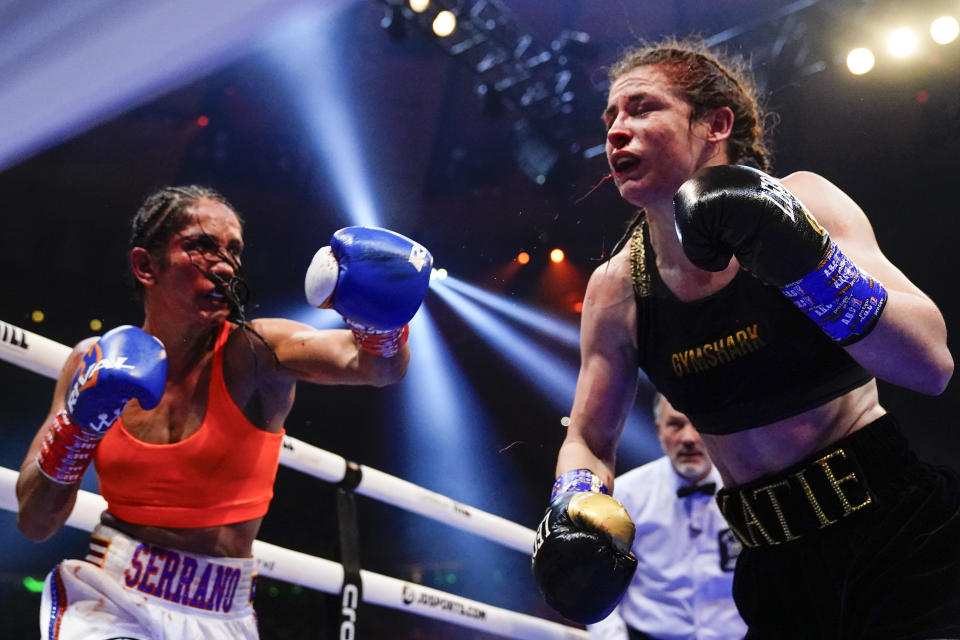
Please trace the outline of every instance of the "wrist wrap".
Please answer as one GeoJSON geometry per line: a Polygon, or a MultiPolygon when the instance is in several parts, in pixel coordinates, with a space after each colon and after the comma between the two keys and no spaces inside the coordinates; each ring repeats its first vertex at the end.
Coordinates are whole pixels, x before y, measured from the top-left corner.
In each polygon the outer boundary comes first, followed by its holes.
{"type": "Polygon", "coordinates": [[[354,338],[360,348],[368,352],[381,357],[391,357],[397,354],[401,346],[407,342],[409,331],[408,324],[396,329],[384,330],[364,325],[350,320],[345,320],[353,333],[354,338]]]}
{"type": "Polygon", "coordinates": [[[41,473],[51,480],[59,484],[73,484],[79,482],[92,459],[95,450],[102,436],[90,432],[75,424],[66,411],[62,410],[55,415],[53,422],[46,431],[37,458],[37,463],[41,473]]]}
{"type": "Polygon", "coordinates": [[[587,492],[600,493],[606,495],[610,495],[609,491],[603,484],[598,476],[588,469],[578,469],[565,472],[558,477],[553,486],[550,500],[553,501],[558,496],[563,493],[570,492],[587,492]]]}
{"type": "Polygon", "coordinates": [[[887,299],[887,293],[881,283],[859,268],[832,242],[829,251],[819,267],[802,278],[783,287],[781,292],[821,328],[829,337],[843,346],[855,343],[867,335],[879,319],[887,299]]]}

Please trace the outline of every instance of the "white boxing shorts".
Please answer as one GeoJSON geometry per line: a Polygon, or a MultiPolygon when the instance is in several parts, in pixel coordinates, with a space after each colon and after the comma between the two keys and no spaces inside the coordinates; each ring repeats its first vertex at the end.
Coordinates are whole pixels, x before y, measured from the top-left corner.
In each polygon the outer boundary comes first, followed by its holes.
{"type": "Polygon", "coordinates": [[[257,622],[252,605],[256,576],[254,559],[205,556],[143,543],[104,525],[98,525],[92,533],[89,553],[84,560],[65,560],[55,567],[46,578],[42,599],[40,622],[42,640],[258,640],[257,622]]]}

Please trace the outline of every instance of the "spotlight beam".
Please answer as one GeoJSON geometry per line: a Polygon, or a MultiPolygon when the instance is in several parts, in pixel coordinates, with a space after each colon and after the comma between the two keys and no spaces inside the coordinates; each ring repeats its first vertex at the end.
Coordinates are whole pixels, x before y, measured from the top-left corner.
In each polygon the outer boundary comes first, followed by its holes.
{"type": "Polygon", "coordinates": [[[565,346],[579,350],[579,329],[573,325],[486,291],[482,289],[451,276],[448,277],[434,286],[435,291],[444,286],[451,288],[469,298],[501,313],[542,334],[558,341],[565,346]]]}
{"type": "Polygon", "coordinates": [[[349,80],[343,71],[350,67],[343,58],[342,34],[350,32],[340,24],[344,16],[342,12],[290,25],[284,37],[276,40],[272,47],[272,54],[289,83],[291,96],[299,105],[311,138],[319,155],[325,159],[325,167],[329,171],[341,205],[353,225],[380,226],[381,217],[367,177],[372,174],[364,168],[364,160],[358,151],[365,147],[354,117],[347,106],[352,102],[349,98],[349,80]]]}
{"type": "Polygon", "coordinates": [[[452,288],[445,286],[434,286],[433,290],[474,329],[511,363],[522,363],[512,369],[523,376],[549,400],[552,405],[562,412],[568,411],[572,404],[576,383],[577,373],[573,366],[536,346],[494,315],[452,288]]]}
{"type": "MultiPolygon", "coordinates": [[[[551,331],[545,333],[555,338],[563,334],[565,344],[579,345],[578,334],[569,335],[571,328],[547,316],[528,310],[518,304],[509,302],[474,286],[448,276],[444,281],[432,283],[431,289],[476,330],[479,335],[496,347],[501,356],[511,364],[521,362],[524,366],[509,368],[525,377],[563,416],[572,407],[578,372],[573,366],[534,345],[479,304],[486,304],[533,329],[544,332],[544,327],[551,327],[551,331]]],[[[628,464],[639,464],[663,455],[647,409],[634,407],[628,417],[620,441],[621,459],[628,464]]],[[[639,384],[649,389],[651,384],[641,372],[639,384]]]]}
{"type": "Polygon", "coordinates": [[[407,406],[415,408],[410,420],[426,416],[424,423],[431,436],[443,438],[450,435],[451,430],[459,432],[463,417],[469,415],[469,422],[481,433],[490,433],[490,421],[454,361],[427,308],[423,305],[410,323],[411,331],[416,347],[411,349],[411,361],[404,389],[412,402],[407,406]]]}

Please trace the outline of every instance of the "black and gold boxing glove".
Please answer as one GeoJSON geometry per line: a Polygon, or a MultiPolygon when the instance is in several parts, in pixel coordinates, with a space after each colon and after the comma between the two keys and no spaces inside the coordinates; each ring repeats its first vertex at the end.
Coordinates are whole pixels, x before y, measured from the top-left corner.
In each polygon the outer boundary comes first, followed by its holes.
{"type": "Polygon", "coordinates": [[[582,469],[562,475],[555,486],[554,497],[537,529],[532,559],[532,569],[538,585],[547,603],[566,618],[581,624],[589,624],[605,618],[617,604],[630,583],[637,566],[637,559],[630,549],[635,535],[635,526],[623,505],[611,496],[590,471],[582,469]]]}
{"type": "Polygon", "coordinates": [[[686,256],[695,266],[708,271],[722,271],[735,254],[741,266],[765,282],[775,286],[832,339],[845,346],[865,337],[878,321],[888,295],[883,286],[846,256],[804,205],[774,178],[754,168],[734,164],[703,168],[681,186],[674,198],[676,227],[686,256]]]}

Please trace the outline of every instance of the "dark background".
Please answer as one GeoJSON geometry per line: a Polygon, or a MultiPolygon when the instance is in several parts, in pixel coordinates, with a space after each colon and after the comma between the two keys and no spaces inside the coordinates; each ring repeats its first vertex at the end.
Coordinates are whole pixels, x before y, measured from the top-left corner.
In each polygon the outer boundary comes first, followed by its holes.
{"type": "MultiPolygon", "coordinates": [[[[630,213],[610,183],[591,190],[607,172],[604,159],[583,154],[604,140],[599,115],[605,102],[605,65],[636,39],[696,33],[709,37],[737,28],[719,49],[752,60],[770,109],[780,115],[772,136],[777,176],[801,169],[822,173],[851,195],[868,213],[883,252],[940,305],[950,330],[960,323],[954,272],[958,226],[956,199],[960,134],[960,45],[929,46],[908,62],[879,55],[875,71],[855,78],[840,63],[847,46],[860,43],[892,10],[882,2],[822,2],[794,12],[798,3],[751,0],[644,2],[601,0],[508,0],[514,22],[545,44],[566,29],[590,35],[591,48],[568,56],[576,98],[571,113],[542,116],[506,107],[497,118],[485,114],[476,93],[477,75],[409,24],[404,38],[391,38],[380,25],[385,4],[371,0],[352,4],[338,17],[337,30],[349,42],[336,68],[349,82],[336,98],[359,124],[347,152],[362,154],[383,224],[421,241],[454,277],[574,325],[587,275],[608,252],[630,213]],[[518,157],[522,120],[559,156],[538,185],[518,157]],[[567,252],[565,277],[549,279],[547,253],[556,246],[567,252]],[[531,253],[531,263],[520,270],[511,263],[520,250],[531,253]]],[[[259,315],[307,313],[301,279],[311,256],[336,229],[351,223],[333,185],[330,160],[312,142],[295,92],[267,51],[254,50],[235,63],[166,93],[0,172],[0,268],[5,274],[0,319],[70,345],[89,334],[89,318],[102,318],[105,328],[143,320],[126,278],[125,250],[128,221],[148,191],[165,184],[204,183],[220,189],[246,218],[244,263],[259,315]],[[30,322],[35,309],[45,311],[44,323],[30,322]]],[[[286,429],[297,438],[533,528],[545,505],[562,431],[556,401],[573,389],[544,390],[529,382],[522,357],[500,353],[435,294],[425,303],[462,386],[477,403],[458,406],[465,393],[448,393],[451,371],[431,371],[384,390],[302,386],[286,429]],[[451,404],[455,418],[425,429],[411,416],[440,401],[451,404]]],[[[558,619],[539,601],[526,556],[436,522],[360,497],[361,556],[364,568],[523,612],[558,619]]],[[[13,515],[0,511],[0,625],[6,637],[35,637],[39,597],[21,586],[24,575],[41,579],[56,561],[84,553],[86,534],[66,528],[45,544],[32,545],[17,532],[13,515]]],[[[322,482],[280,467],[274,502],[259,539],[327,558],[337,559],[333,490],[322,482]]],[[[881,402],[909,425],[908,438],[927,460],[960,469],[955,421],[960,397],[955,380],[940,397],[925,397],[881,382],[881,402]]],[[[3,428],[0,465],[16,469],[49,404],[52,381],[0,361],[3,428]]],[[[256,602],[265,638],[319,638],[332,598],[284,583],[262,579],[256,602]]],[[[487,634],[369,606],[360,632],[375,638],[482,638],[487,634]]],[[[621,472],[658,455],[650,432],[617,460],[621,472]]],[[[579,364],[576,350],[542,344],[574,369],[579,364]]],[[[932,17],[943,4],[917,2],[912,11],[932,17]]],[[[330,60],[316,60],[316,74],[333,74],[330,60]]],[[[637,397],[642,415],[651,391],[644,384],[637,397]]]]}

